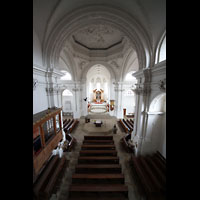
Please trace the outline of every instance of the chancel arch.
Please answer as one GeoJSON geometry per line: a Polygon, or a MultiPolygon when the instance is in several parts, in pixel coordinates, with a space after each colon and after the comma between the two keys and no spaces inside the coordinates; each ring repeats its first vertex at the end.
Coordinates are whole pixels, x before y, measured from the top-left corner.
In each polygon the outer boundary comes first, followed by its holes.
{"type": "Polygon", "coordinates": [[[100,6],[88,6],[80,9],[68,15],[63,18],[45,41],[44,46],[44,61],[45,65],[52,67],[57,65],[60,53],[62,50],[66,41],[69,40],[73,33],[86,26],[89,24],[107,24],[112,26],[119,30],[126,36],[130,39],[130,45],[137,51],[138,61],[140,69],[148,67],[151,62],[151,50],[150,45],[149,38],[141,25],[137,23],[134,19],[122,12],[115,8],[100,6]]]}

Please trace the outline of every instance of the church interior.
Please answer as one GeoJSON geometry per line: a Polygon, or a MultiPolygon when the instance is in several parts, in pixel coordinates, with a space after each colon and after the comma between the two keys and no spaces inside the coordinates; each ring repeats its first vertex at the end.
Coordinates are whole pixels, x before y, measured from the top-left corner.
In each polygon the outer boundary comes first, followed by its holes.
{"type": "Polygon", "coordinates": [[[101,0],[97,1],[91,0],[33,0],[33,200],[40,200],[140,200],[166,200],[166,0],[101,0]]]}

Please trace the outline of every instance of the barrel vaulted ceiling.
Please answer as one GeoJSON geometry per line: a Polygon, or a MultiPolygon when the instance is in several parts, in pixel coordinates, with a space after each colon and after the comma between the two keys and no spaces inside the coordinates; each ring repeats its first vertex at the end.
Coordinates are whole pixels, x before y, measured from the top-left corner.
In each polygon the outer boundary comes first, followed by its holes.
{"type": "MultiPolygon", "coordinates": [[[[95,20],[91,23],[85,24],[78,24],[76,29],[71,32],[65,41],[62,41],[62,47],[60,48],[57,68],[62,70],[66,64],[66,70],[70,71],[72,64],[74,69],[71,69],[72,76],[76,76],[76,79],[80,79],[83,72],[83,70],[89,70],[90,63],[102,64],[106,63],[107,67],[111,67],[116,73],[116,77],[123,78],[125,73],[132,71],[137,71],[139,68],[137,49],[131,43],[132,38],[121,29],[119,27],[116,20],[116,26],[107,20],[107,22],[95,20]]],[[[124,1],[118,0],[102,0],[98,1],[90,0],[33,0],[33,27],[39,41],[44,56],[45,43],[56,29],[61,21],[68,15],[72,13],[76,10],[82,7],[101,5],[115,8],[127,14],[126,15],[135,20],[135,22],[142,30],[148,43],[150,51],[155,51],[156,46],[165,30],[166,26],[165,0],[128,0],[124,1]]],[[[68,21],[70,27],[70,20],[69,22],[68,21]]]]}

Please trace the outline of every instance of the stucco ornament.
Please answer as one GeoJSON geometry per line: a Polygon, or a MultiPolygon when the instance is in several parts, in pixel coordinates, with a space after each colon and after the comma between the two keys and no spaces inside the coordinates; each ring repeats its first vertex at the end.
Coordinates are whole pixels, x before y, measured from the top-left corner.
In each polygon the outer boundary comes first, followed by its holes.
{"type": "Polygon", "coordinates": [[[33,90],[35,90],[37,86],[38,82],[38,80],[37,79],[33,79],[33,90]]]}

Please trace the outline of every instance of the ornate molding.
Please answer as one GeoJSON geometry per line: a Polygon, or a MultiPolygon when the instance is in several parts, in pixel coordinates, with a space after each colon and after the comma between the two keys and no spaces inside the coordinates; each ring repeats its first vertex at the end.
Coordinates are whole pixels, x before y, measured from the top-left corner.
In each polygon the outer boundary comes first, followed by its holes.
{"type": "Polygon", "coordinates": [[[35,90],[38,84],[38,80],[37,79],[33,79],[33,90],[35,90]]]}
{"type": "Polygon", "coordinates": [[[159,89],[162,91],[166,91],[166,78],[164,79],[159,81],[159,89]]]}

